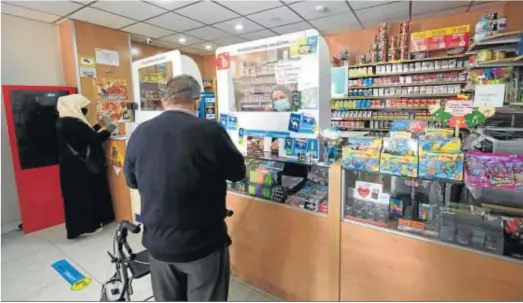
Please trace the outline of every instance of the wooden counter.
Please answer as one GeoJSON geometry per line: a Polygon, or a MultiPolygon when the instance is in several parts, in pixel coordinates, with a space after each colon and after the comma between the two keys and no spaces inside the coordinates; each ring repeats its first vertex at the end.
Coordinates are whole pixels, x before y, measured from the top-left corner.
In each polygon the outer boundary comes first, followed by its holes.
{"type": "Polygon", "coordinates": [[[358,223],[344,222],[341,228],[341,276],[340,283],[341,301],[519,301],[523,301],[523,263],[447,245],[409,237],[358,223]]]}
{"type": "Polygon", "coordinates": [[[235,275],[283,299],[291,301],[337,301],[339,297],[339,244],[340,193],[340,170],[338,166],[330,168],[329,201],[329,215],[323,215],[272,202],[231,193],[227,194],[227,208],[234,210],[234,215],[227,220],[230,234],[233,243],[231,247],[231,267],[235,275]]]}
{"type": "Polygon", "coordinates": [[[126,149],[126,141],[118,139],[109,139],[105,146],[106,154],[106,158],[108,166],[108,181],[115,215],[115,219],[117,222],[125,220],[133,221],[131,206],[130,190],[127,186],[123,170],[123,161],[126,149]]]}

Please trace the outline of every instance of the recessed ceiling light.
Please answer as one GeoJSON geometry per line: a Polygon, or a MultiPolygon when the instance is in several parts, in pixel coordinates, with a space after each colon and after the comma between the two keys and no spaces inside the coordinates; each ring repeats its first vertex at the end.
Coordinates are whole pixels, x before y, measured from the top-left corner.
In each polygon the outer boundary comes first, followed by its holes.
{"type": "Polygon", "coordinates": [[[325,6],[321,5],[317,5],[319,6],[316,6],[316,10],[321,12],[325,11],[326,7],[325,9],[325,6]]]}
{"type": "Polygon", "coordinates": [[[212,46],[208,44],[209,45],[207,45],[204,47],[208,50],[212,50],[212,46]]]}
{"type": "Polygon", "coordinates": [[[178,41],[180,42],[178,43],[182,43],[182,44],[186,42],[186,38],[184,37],[180,37],[178,41]]]}
{"type": "Polygon", "coordinates": [[[238,31],[244,30],[243,29],[243,25],[241,24],[236,24],[235,26],[235,30],[238,31]]]}

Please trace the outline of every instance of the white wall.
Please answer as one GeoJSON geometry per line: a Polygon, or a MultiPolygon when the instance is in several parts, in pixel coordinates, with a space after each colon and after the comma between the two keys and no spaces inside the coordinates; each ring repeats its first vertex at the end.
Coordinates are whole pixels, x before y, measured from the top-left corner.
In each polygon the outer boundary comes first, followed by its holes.
{"type": "MultiPolygon", "coordinates": [[[[61,86],[65,84],[62,70],[58,26],[2,14],[1,19],[1,75],[2,85],[56,85],[61,86]]],[[[1,216],[2,233],[13,230],[20,222],[20,214],[11,154],[4,109],[2,100],[1,113],[1,216]]]]}

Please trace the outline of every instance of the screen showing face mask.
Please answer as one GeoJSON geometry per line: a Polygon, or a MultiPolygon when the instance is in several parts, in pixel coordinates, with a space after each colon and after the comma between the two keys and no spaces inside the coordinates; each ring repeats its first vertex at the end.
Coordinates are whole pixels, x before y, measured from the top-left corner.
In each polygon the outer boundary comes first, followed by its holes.
{"type": "Polygon", "coordinates": [[[13,91],[10,93],[15,132],[17,143],[21,169],[29,169],[54,165],[58,165],[58,146],[56,124],[58,117],[58,112],[56,108],[57,101],[59,97],[68,95],[69,91],[58,91],[54,92],[46,91],[13,91]]]}

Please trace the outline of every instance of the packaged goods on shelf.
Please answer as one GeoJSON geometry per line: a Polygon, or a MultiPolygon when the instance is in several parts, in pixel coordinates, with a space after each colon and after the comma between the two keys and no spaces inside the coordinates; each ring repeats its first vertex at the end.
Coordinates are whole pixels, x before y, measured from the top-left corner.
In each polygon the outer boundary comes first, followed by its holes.
{"type": "Polygon", "coordinates": [[[350,67],[349,70],[349,77],[367,76],[374,75],[372,67],[360,67],[354,66],[356,67],[350,67]]]}
{"type": "Polygon", "coordinates": [[[359,138],[349,138],[347,141],[347,145],[343,147],[342,166],[347,169],[359,171],[375,172],[379,172],[379,163],[380,151],[383,139],[367,137],[361,137],[359,138]]]}
{"type": "Polygon", "coordinates": [[[499,216],[493,215],[486,213],[483,209],[471,206],[464,206],[452,204],[449,206],[441,207],[441,223],[439,235],[439,239],[444,241],[451,242],[501,255],[504,253],[504,248],[503,219],[499,216]]]}
{"type": "Polygon", "coordinates": [[[473,87],[477,85],[490,84],[507,84],[512,82],[512,67],[493,67],[491,68],[484,68],[480,70],[473,70],[468,73],[467,82],[467,87],[473,87]]]}
{"type": "Polygon", "coordinates": [[[401,63],[381,64],[376,66],[376,75],[402,73],[416,72],[429,71],[449,69],[457,69],[465,67],[465,60],[455,59],[436,59],[434,60],[430,60],[417,62],[405,63],[401,63]]]}
{"type": "Polygon", "coordinates": [[[480,21],[476,22],[475,31],[474,41],[477,41],[497,35],[505,31],[507,26],[507,18],[498,16],[498,12],[494,13],[488,13],[481,16],[480,21]]]}
{"type": "Polygon", "coordinates": [[[418,173],[418,141],[412,138],[398,137],[389,137],[384,139],[383,144],[383,148],[381,153],[380,168],[380,172],[399,176],[412,177],[417,177],[418,173]]]}
{"type": "Polygon", "coordinates": [[[523,191],[523,155],[518,155],[491,153],[470,152],[466,152],[466,164],[465,177],[466,183],[473,187],[490,187],[511,190],[523,191]]]}
{"type": "Polygon", "coordinates": [[[420,159],[419,170],[419,177],[424,177],[434,179],[445,179],[461,181],[463,179],[464,161],[464,155],[461,149],[461,143],[459,139],[452,137],[452,133],[447,130],[426,130],[424,135],[419,138],[419,155],[420,159]]]}

